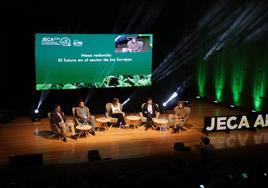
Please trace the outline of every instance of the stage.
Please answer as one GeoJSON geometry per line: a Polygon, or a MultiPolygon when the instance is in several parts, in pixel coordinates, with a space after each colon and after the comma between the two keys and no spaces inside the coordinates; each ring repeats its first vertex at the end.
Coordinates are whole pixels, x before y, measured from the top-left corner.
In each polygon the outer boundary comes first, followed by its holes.
{"type": "MultiPolygon", "coordinates": [[[[119,159],[139,158],[148,157],[170,155],[181,155],[174,150],[172,145],[176,142],[182,142],[187,146],[191,147],[192,151],[198,153],[198,146],[201,140],[201,136],[207,136],[202,132],[203,124],[203,120],[205,116],[214,116],[240,114],[241,112],[218,105],[197,101],[191,104],[191,111],[190,118],[187,124],[189,130],[174,134],[171,133],[171,130],[161,132],[157,130],[150,129],[146,131],[142,128],[135,129],[131,128],[127,129],[112,128],[105,132],[103,131],[96,132],[96,136],[90,135],[90,137],[81,137],[77,140],[69,138],[64,142],[55,137],[48,138],[51,135],[48,118],[43,118],[38,122],[32,122],[30,117],[18,117],[9,123],[0,125],[0,165],[5,166],[8,162],[8,156],[25,154],[42,153],[43,157],[44,165],[55,164],[62,164],[79,163],[88,161],[88,150],[98,150],[102,158],[119,159]]],[[[268,130],[263,129],[255,131],[246,130],[234,131],[229,133],[223,132],[213,132],[208,135],[215,149],[219,150],[249,151],[253,148],[257,148],[257,146],[267,147],[268,139],[268,130]]],[[[93,115],[97,118],[105,115],[103,114],[93,115]]],[[[161,117],[166,118],[168,114],[161,114],[161,117]]],[[[68,115],[68,120],[73,120],[72,116],[68,115]]]]}

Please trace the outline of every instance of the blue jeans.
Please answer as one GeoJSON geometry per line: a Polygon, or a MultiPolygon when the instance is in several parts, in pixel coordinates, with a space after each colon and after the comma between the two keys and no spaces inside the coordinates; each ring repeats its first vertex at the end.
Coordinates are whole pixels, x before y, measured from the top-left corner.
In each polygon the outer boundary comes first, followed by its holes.
{"type": "Polygon", "coordinates": [[[94,123],[95,117],[94,116],[90,116],[87,120],[87,118],[83,118],[80,122],[86,124],[88,124],[92,126],[92,129],[95,133],[95,127],[94,123]]]}

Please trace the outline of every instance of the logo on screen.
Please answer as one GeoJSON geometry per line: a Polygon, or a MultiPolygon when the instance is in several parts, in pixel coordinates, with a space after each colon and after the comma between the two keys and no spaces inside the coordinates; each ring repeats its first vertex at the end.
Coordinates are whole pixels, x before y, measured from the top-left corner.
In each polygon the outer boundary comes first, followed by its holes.
{"type": "Polygon", "coordinates": [[[82,46],[83,46],[83,42],[78,40],[74,40],[73,42],[73,46],[79,46],[77,47],[82,46]]]}
{"type": "Polygon", "coordinates": [[[63,46],[71,46],[71,40],[68,38],[66,37],[64,37],[60,39],[60,44],[63,46]]]}
{"type": "Polygon", "coordinates": [[[57,37],[43,37],[41,41],[42,45],[57,46],[71,46],[71,40],[67,37],[61,37],[63,38],[57,37]]]}

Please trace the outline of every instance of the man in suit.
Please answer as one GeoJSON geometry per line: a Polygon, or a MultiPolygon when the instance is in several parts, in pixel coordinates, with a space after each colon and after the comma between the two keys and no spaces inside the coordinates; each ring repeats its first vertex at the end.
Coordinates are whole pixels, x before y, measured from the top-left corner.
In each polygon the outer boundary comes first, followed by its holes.
{"type": "Polygon", "coordinates": [[[78,103],[78,107],[76,107],[75,114],[76,117],[80,123],[85,124],[90,124],[92,127],[92,135],[95,135],[94,118],[94,116],[90,115],[90,112],[88,107],[86,107],[83,100],[80,100],[78,103]]]}
{"type": "Polygon", "coordinates": [[[52,113],[51,111],[51,122],[56,125],[63,137],[63,141],[65,142],[67,141],[66,136],[66,131],[68,127],[71,131],[71,138],[76,139],[75,134],[74,124],[73,123],[68,121],[66,118],[65,114],[61,111],[61,106],[57,104],[56,104],[52,113]]]}
{"type": "Polygon", "coordinates": [[[159,118],[160,112],[159,106],[157,104],[153,103],[152,98],[147,98],[147,102],[142,107],[142,112],[143,116],[147,118],[146,126],[145,130],[147,131],[151,126],[152,128],[153,123],[152,118],[159,118]]]}

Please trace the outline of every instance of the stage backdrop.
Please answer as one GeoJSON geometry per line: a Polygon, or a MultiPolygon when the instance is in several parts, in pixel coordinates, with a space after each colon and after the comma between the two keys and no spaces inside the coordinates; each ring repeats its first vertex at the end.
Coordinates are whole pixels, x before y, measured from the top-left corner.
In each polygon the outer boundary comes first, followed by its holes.
{"type": "Polygon", "coordinates": [[[35,53],[36,75],[36,90],[63,89],[96,88],[118,87],[151,86],[152,58],[152,34],[132,34],[128,35],[110,34],[35,34],[35,53]]]}
{"type": "MultiPolygon", "coordinates": [[[[211,101],[216,100],[220,102],[233,105],[246,110],[264,111],[264,112],[268,110],[267,103],[267,99],[268,89],[267,85],[268,69],[268,48],[267,37],[262,40],[240,44],[235,47],[228,47],[224,50],[220,51],[211,56],[206,60],[204,60],[206,53],[200,53],[200,57],[197,61],[196,67],[197,71],[196,78],[198,90],[198,94],[203,97],[209,98],[211,101]]],[[[204,52],[208,52],[209,48],[205,48],[205,45],[203,45],[205,49],[204,52]]]]}

